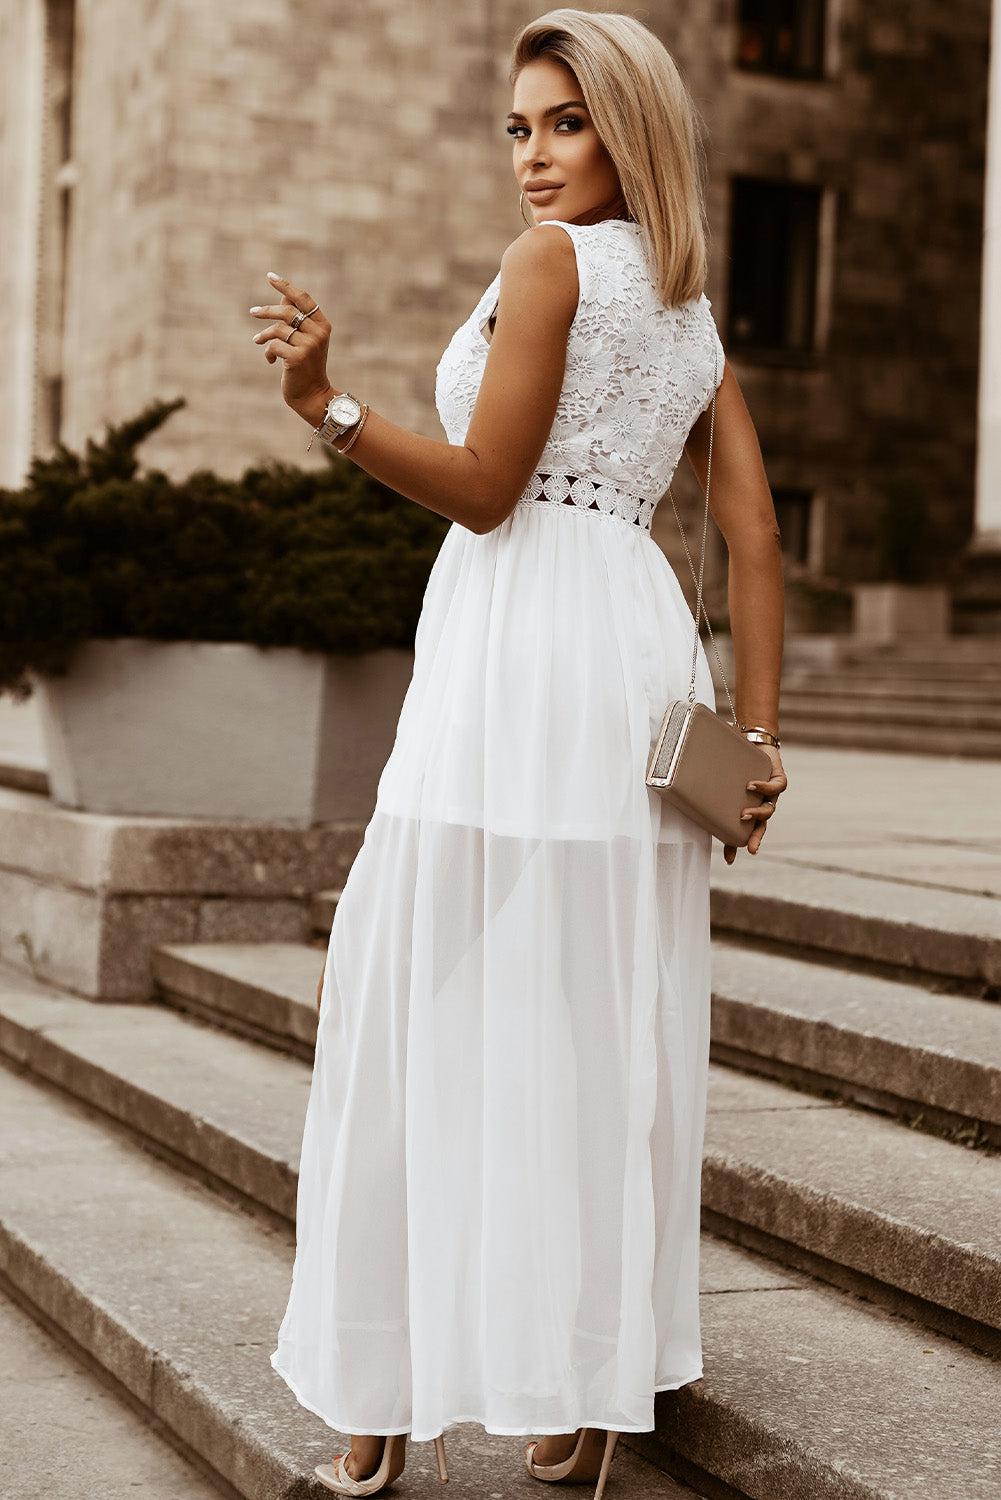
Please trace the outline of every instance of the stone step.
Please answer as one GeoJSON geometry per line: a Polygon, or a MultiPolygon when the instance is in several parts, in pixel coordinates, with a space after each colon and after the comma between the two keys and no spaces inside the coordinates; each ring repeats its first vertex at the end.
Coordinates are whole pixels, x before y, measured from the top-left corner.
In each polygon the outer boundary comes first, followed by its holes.
{"type": "MultiPolygon", "coordinates": [[[[996,899],[976,893],[981,863],[990,849],[986,842],[983,849],[950,849],[948,868],[935,866],[930,872],[936,883],[920,884],[897,878],[895,867],[872,877],[843,870],[818,868],[814,858],[772,857],[766,868],[752,868],[746,860],[729,867],[714,866],[711,875],[711,913],[714,933],[770,940],[784,946],[901,968],[922,976],[944,977],[987,999],[1001,998],[1001,909],[996,899]],[[944,888],[945,879],[966,880],[972,889],[944,888]]],[[[325,949],[340,889],[334,888],[317,892],[309,908],[314,936],[325,949]]],[[[219,951],[232,953],[227,973],[234,978],[242,969],[252,986],[253,945],[216,945],[219,951]]],[[[185,950],[196,967],[211,963],[212,944],[192,944],[185,950]]],[[[847,852],[874,862],[873,850],[847,852]]],[[[315,993],[315,976],[310,987],[303,983],[303,996],[315,993]]],[[[319,973],[307,963],[308,973],[319,973]]]]}
{"type": "Polygon", "coordinates": [[[954,737],[969,732],[984,736],[991,734],[1001,739],[1001,703],[949,701],[947,726],[941,705],[933,702],[924,703],[890,694],[868,696],[854,692],[823,694],[799,686],[783,685],[781,699],[781,724],[784,736],[791,718],[814,717],[829,722],[844,722],[859,727],[883,726],[894,729],[919,727],[948,728],[954,737]]]}
{"type": "Polygon", "coordinates": [[[706,1227],[798,1268],[852,1290],[996,1357],[1001,1354],[1001,1156],[988,1150],[971,1150],[877,1114],[713,1064],[704,1153],[702,1198],[706,1227]]]}
{"type": "Polygon", "coordinates": [[[924,709],[944,701],[973,710],[988,706],[995,715],[1001,710],[1001,674],[995,683],[973,682],[957,678],[940,681],[894,676],[879,678],[864,676],[858,673],[820,673],[804,669],[784,673],[782,680],[782,704],[787,696],[794,697],[806,693],[825,703],[830,698],[843,695],[856,696],[861,702],[882,704],[911,703],[924,709]]]}
{"type": "Polygon", "coordinates": [[[755,868],[749,859],[739,859],[731,866],[716,865],[711,874],[711,916],[714,933],[728,933],[756,940],[767,939],[799,950],[894,966],[911,973],[942,977],[967,986],[972,993],[995,999],[1001,994],[1001,903],[991,897],[904,879],[881,878],[819,867],[811,859],[773,855],[765,866],[755,868]]]}
{"type": "MultiPolygon", "coordinates": [[[[103,1367],[125,1392],[247,1500],[294,1500],[318,1493],[312,1466],[345,1445],[321,1419],[302,1408],[270,1366],[269,1355],[287,1297],[293,1257],[292,1235],[226,1203],[200,1183],[173,1171],[83,1106],[5,1068],[0,1073],[0,1272],[17,1293],[103,1367]]],[[[704,1377],[679,1391],[658,1394],[656,1431],[622,1437],[613,1472],[624,1494],[671,1495],[671,1483],[638,1455],[694,1484],[699,1493],[767,1500],[886,1500],[910,1494],[929,1500],[993,1500],[1001,1483],[1001,1445],[996,1418],[1001,1401],[1001,1364],[855,1298],[706,1235],[702,1256],[704,1377]]],[[[446,1434],[451,1494],[470,1497],[518,1491],[524,1485],[520,1437],[485,1437],[477,1423],[461,1422],[446,1434]]],[[[431,1443],[408,1446],[407,1492],[439,1493],[431,1443]]]]}
{"type": "MultiPolygon", "coordinates": [[[[985,931],[997,920],[996,901],[951,892],[945,917],[955,925],[951,930],[933,925],[942,905],[928,896],[928,926],[917,927],[907,887],[840,874],[832,883],[826,871],[818,879],[835,901],[823,909],[807,902],[797,911],[795,897],[806,896],[801,869],[775,866],[789,890],[773,890],[764,912],[757,908],[758,888],[736,891],[732,866],[713,888],[714,956],[713,1042],[718,1060],[817,1087],[837,1089],[844,1098],[908,1116],[918,1109],[928,1124],[972,1127],[976,1138],[1001,1145],[1001,1007],[934,991],[919,981],[934,962],[992,992],[1001,960],[985,931]],[[725,930],[797,943],[797,920],[800,940],[824,938],[832,951],[917,969],[918,983],[835,967],[726,939],[725,930]],[[965,907],[968,932],[984,937],[983,951],[970,953],[956,918],[965,907]],[[873,885],[885,904],[883,912],[871,910],[873,885]],[[836,904],[847,893],[854,898],[854,910],[836,904]],[[892,894],[899,902],[896,912],[886,898],[892,894]]],[[[277,1027],[279,1046],[300,1040],[311,1057],[317,954],[300,949],[291,963],[279,952],[271,957],[277,994],[291,989],[289,973],[297,963],[305,969],[294,1004],[300,1021],[293,1039],[277,1027]]],[[[215,945],[223,967],[219,982],[238,1006],[240,971],[247,975],[247,995],[268,1012],[254,945],[215,945]]],[[[192,945],[184,962],[193,988],[210,997],[215,963],[212,945],[192,945]]],[[[316,894],[312,907],[314,930],[326,940],[339,892],[332,890],[316,894]]]]}
{"type": "Polygon", "coordinates": [[[294,1220],[298,1153],[310,1080],[310,1068],[300,1059],[213,1026],[186,1018],[164,1005],[92,1001],[34,989],[4,973],[0,993],[0,1056],[128,1128],[163,1156],[223,1192],[284,1221],[294,1220]]]}
{"type": "Polygon", "coordinates": [[[2,1494],[12,1500],[40,1500],[49,1496],[99,1496],[101,1500],[134,1500],[139,1492],[169,1500],[219,1500],[220,1489],[154,1431],[149,1422],[116,1397],[105,1377],[93,1370],[93,1361],[38,1324],[20,1304],[0,1295],[0,1451],[3,1455],[2,1494]]]}
{"type": "Polygon", "coordinates": [[[859,660],[885,660],[893,662],[915,661],[930,662],[946,660],[958,663],[972,661],[1001,662],[1001,635],[954,635],[932,642],[926,640],[902,638],[892,643],[856,643],[847,645],[847,657],[859,660]]]}
{"type": "MultiPolygon", "coordinates": [[[[703,1205],[718,1216],[713,1226],[736,1237],[739,1226],[770,1237],[769,1254],[816,1257],[816,1273],[836,1276],[845,1270],[875,1294],[906,1298],[907,1310],[992,1351],[1001,1320],[1001,1157],[970,1151],[866,1111],[852,1110],[775,1082],[712,1065],[703,1180],[703,1205]]],[[[297,1155],[311,1071],[302,1062],[178,1015],[166,1007],[92,1002],[10,986],[0,992],[0,1048],[8,1059],[131,1128],[168,1159],[284,1219],[294,1217],[297,1155]]]]}
{"type": "Polygon", "coordinates": [[[953,1138],[1001,1148],[1001,1004],[936,992],[917,983],[753,948],[718,936],[713,943],[712,1049],[714,1060],[863,1104],[916,1123],[949,1131],[953,1138]]]}
{"type": "Polygon", "coordinates": [[[316,986],[323,967],[327,945],[290,942],[222,942],[163,945],[153,953],[153,974],[158,998],[178,1009],[307,1060],[312,1059],[316,1033],[316,986]]]}
{"type": "Polygon", "coordinates": [[[867,750],[879,750],[965,759],[971,758],[994,759],[1001,757],[1001,731],[980,728],[957,731],[945,725],[938,727],[930,723],[914,726],[874,723],[853,719],[841,720],[826,711],[822,714],[799,712],[790,696],[788,706],[783,696],[781,715],[782,738],[785,743],[867,750]]]}
{"type": "Polygon", "coordinates": [[[830,670],[843,671],[854,677],[872,681],[903,680],[940,682],[957,681],[988,686],[997,684],[1001,677],[1001,652],[997,657],[987,660],[951,660],[947,657],[922,659],[914,658],[889,659],[843,657],[830,670]]]}

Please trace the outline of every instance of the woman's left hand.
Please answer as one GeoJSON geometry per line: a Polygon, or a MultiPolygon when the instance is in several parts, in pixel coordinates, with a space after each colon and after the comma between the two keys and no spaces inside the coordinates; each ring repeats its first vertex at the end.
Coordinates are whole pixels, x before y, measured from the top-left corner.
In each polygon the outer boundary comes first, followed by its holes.
{"type": "MultiPolygon", "coordinates": [[[[768,780],[754,780],[749,787],[764,793],[766,799],[762,804],[750,808],[754,822],[746,848],[751,855],[756,854],[766,831],[768,821],[775,812],[779,795],[788,787],[788,781],[782,765],[779,748],[768,744],[761,744],[772,762],[773,774],[768,780]]],[[[734,862],[737,852],[737,846],[724,845],[724,861],[729,865],[734,862]]]]}
{"type": "Polygon", "coordinates": [[[274,290],[281,294],[280,304],[250,307],[250,314],[269,323],[253,337],[261,346],[270,365],[280,358],[284,364],[281,387],[283,398],[292,411],[307,406],[331,389],[326,373],[326,365],[331,329],[330,323],[319,309],[303,320],[294,332],[290,325],[296,311],[308,312],[316,306],[316,299],[284,278],[269,272],[268,279],[274,290]]]}

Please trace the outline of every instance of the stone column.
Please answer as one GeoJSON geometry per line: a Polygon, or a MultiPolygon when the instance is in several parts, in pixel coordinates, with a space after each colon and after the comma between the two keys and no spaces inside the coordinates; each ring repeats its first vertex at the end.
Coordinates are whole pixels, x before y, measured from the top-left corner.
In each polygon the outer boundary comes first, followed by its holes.
{"type": "Polygon", "coordinates": [[[966,553],[963,578],[955,594],[955,623],[962,629],[1001,630],[1001,0],[992,4],[984,197],[978,424],[974,528],[966,553]]]}
{"type": "Polygon", "coordinates": [[[41,130],[44,78],[44,14],[41,0],[0,0],[0,203],[0,263],[4,268],[4,292],[7,323],[4,356],[0,364],[0,485],[19,488],[34,450],[35,401],[38,375],[37,310],[39,240],[41,205],[41,130]]]}

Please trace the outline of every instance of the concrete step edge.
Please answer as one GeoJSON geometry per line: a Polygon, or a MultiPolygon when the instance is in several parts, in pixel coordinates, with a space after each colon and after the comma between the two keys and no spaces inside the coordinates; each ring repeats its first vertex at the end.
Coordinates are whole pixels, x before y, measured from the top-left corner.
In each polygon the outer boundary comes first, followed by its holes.
{"type": "Polygon", "coordinates": [[[855,1288],[878,1293],[875,1299],[940,1332],[947,1333],[994,1357],[1001,1355],[1001,1262],[996,1256],[901,1221],[873,1206],[820,1191],[808,1183],[716,1151],[708,1145],[703,1159],[703,1209],[728,1223],[743,1226],[764,1236],[771,1256],[787,1264],[804,1268],[837,1286],[846,1284],[843,1272],[854,1278],[855,1288]]]}
{"type": "Polygon", "coordinates": [[[768,885],[738,885],[725,872],[711,871],[710,907],[713,932],[766,939],[803,950],[893,966],[919,975],[943,977],[982,988],[987,997],[1001,985],[1001,933],[993,936],[990,926],[999,903],[958,892],[922,888],[841,871],[819,871],[807,863],[775,860],[768,885]],[[914,909],[920,902],[941,907],[942,917],[916,915],[914,909]],[[799,896],[792,894],[795,885],[804,893],[799,896]],[[873,910],[865,910],[868,896],[873,910]]]}
{"type": "Polygon", "coordinates": [[[926,703],[902,701],[893,694],[871,701],[856,692],[820,693],[789,685],[783,687],[781,703],[781,722],[784,729],[790,718],[810,715],[832,722],[845,721],[861,727],[876,727],[884,725],[889,729],[906,729],[925,726],[947,728],[955,735],[961,732],[973,732],[983,736],[1001,734],[1001,706],[967,705],[950,699],[948,707],[949,725],[943,727],[941,700],[926,703]]]}
{"type": "Polygon", "coordinates": [[[159,1001],[248,1038],[308,1060],[312,1057],[316,1034],[315,986],[323,967],[325,952],[308,944],[196,943],[163,945],[153,952],[152,965],[155,992],[159,1001]],[[264,983],[226,970],[225,957],[231,953],[266,951],[269,955],[279,951],[299,973],[306,964],[312,969],[309,982],[288,985],[282,993],[264,983]]]}
{"type": "MultiPolygon", "coordinates": [[[[141,1083],[103,1067],[45,1031],[44,1023],[34,1027],[4,1012],[0,997],[0,1056],[40,1081],[53,1086],[147,1142],[170,1163],[197,1176],[213,1188],[231,1192],[253,1209],[264,1209],[286,1222],[294,1223],[297,1180],[296,1165],[211,1119],[211,1111],[178,1107],[141,1083]]],[[[104,1002],[101,1007],[110,1017],[114,1002],[104,1002]]]]}
{"type": "Polygon", "coordinates": [[[751,950],[719,937],[714,946],[711,1040],[716,1056],[741,1067],[824,1091],[834,1089],[844,1098],[913,1119],[917,1112],[930,1114],[933,1127],[962,1132],[966,1139],[1001,1147],[1001,1011],[996,1003],[936,992],[903,980],[894,981],[857,971],[843,974],[843,984],[851,989],[848,1016],[827,998],[833,978],[825,966],[777,954],[751,950]]]}
{"type": "Polygon", "coordinates": [[[962,759],[1001,759],[1001,735],[968,730],[960,736],[923,725],[920,734],[916,736],[914,729],[893,731],[863,724],[809,716],[798,717],[791,712],[788,717],[783,713],[782,736],[784,743],[846,748],[962,759]]]}

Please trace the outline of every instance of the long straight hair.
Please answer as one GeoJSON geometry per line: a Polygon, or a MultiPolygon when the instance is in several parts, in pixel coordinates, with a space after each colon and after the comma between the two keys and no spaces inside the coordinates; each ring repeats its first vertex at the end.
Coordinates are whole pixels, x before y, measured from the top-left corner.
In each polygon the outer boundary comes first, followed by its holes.
{"type": "Polygon", "coordinates": [[[512,87],[525,64],[544,56],[563,63],[574,73],[596,130],[617,171],[627,209],[640,227],[651,276],[665,305],[676,306],[703,293],[707,276],[709,234],[705,200],[705,125],[669,50],[642,22],[627,14],[559,7],[526,24],[514,39],[510,80],[512,87]]]}

